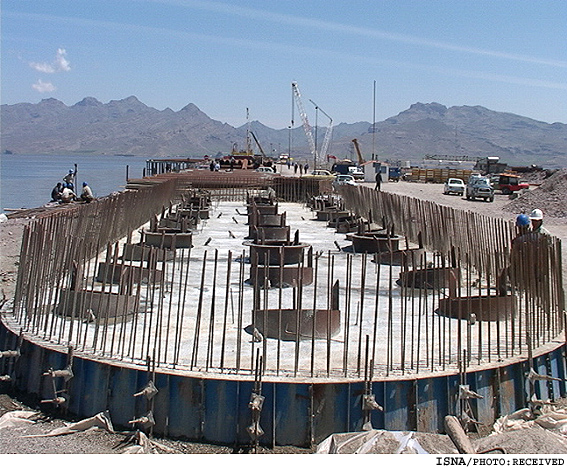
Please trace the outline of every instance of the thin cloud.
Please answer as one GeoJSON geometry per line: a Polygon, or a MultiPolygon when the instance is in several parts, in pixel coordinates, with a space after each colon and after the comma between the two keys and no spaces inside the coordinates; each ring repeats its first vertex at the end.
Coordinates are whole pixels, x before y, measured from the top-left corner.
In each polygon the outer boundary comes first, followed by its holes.
{"type": "MultiPolygon", "coordinates": [[[[86,27],[103,27],[116,30],[140,33],[157,33],[182,38],[240,48],[249,48],[274,51],[285,53],[292,52],[296,55],[300,50],[302,53],[344,60],[350,62],[400,66],[412,69],[425,70],[440,70],[445,74],[468,77],[485,81],[515,84],[539,88],[565,89],[566,84],[523,77],[506,76],[471,70],[446,68],[441,69],[431,65],[389,60],[366,55],[343,54],[332,50],[302,46],[292,46],[285,44],[241,38],[225,37],[218,35],[210,35],[159,27],[97,20],[88,20],[76,18],[22,13],[8,13],[4,15],[25,18],[38,21],[58,21],[66,25],[80,25],[86,27]]],[[[208,9],[216,8],[225,13],[229,12],[235,14],[241,10],[249,11],[251,9],[245,9],[224,4],[195,1],[191,1],[191,5],[199,5],[208,9]]],[[[552,61],[549,63],[562,67],[567,67],[567,63],[559,61],[552,61]]],[[[157,3],[178,3],[174,0],[153,0],[157,3]]],[[[315,21],[298,18],[297,21],[315,21]]],[[[266,13],[270,15],[276,14],[266,13]]]]}
{"type": "Polygon", "coordinates": [[[235,15],[259,20],[304,27],[308,29],[313,28],[330,31],[336,33],[350,34],[372,38],[377,38],[424,47],[498,58],[521,62],[532,63],[562,68],[567,68],[567,62],[558,60],[515,54],[492,50],[464,46],[412,36],[399,34],[381,30],[354,26],[279,13],[211,1],[195,0],[184,1],[174,0],[151,0],[157,3],[173,4],[181,7],[199,9],[233,16],[235,15]]]}
{"type": "Polygon", "coordinates": [[[51,63],[42,63],[32,62],[28,65],[36,70],[43,73],[51,74],[59,72],[66,72],[71,70],[70,64],[66,57],[66,50],[61,48],[60,47],[57,51],[55,60],[51,63]]]}
{"type": "Polygon", "coordinates": [[[40,78],[36,83],[32,84],[32,88],[39,92],[40,93],[45,93],[52,92],[56,90],[56,88],[52,83],[48,82],[43,82],[40,78]]]}
{"type": "Polygon", "coordinates": [[[31,67],[37,71],[50,74],[55,73],[55,68],[50,64],[46,63],[42,63],[30,62],[30,67],[31,67]]]}
{"type": "Polygon", "coordinates": [[[66,58],[66,53],[65,49],[59,48],[57,52],[56,61],[58,71],[64,71],[66,72],[71,70],[70,64],[68,60],[66,58]]]}

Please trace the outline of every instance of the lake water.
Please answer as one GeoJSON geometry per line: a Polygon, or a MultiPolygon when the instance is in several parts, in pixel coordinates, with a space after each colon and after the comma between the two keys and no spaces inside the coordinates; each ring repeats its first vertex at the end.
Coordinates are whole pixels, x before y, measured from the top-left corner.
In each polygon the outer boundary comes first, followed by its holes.
{"type": "Polygon", "coordinates": [[[39,207],[50,201],[52,188],[77,164],[77,185],[80,191],[83,181],[87,182],[97,198],[114,192],[123,190],[126,184],[127,172],[129,178],[141,178],[147,157],[127,156],[98,156],[94,155],[66,156],[7,155],[0,155],[0,213],[6,209],[29,208],[39,207]]]}

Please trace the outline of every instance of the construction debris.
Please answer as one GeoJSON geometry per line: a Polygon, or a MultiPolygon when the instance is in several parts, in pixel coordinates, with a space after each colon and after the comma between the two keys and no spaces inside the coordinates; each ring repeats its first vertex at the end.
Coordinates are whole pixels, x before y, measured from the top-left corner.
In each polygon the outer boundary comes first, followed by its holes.
{"type": "Polygon", "coordinates": [[[104,430],[113,433],[114,431],[108,410],[104,412],[101,412],[90,418],[85,419],[67,426],[55,429],[46,434],[40,435],[35,435],[23,436],[28,438],[39,437],[47,437],[60,436],[89,430],[95,428],[104,430]]]}

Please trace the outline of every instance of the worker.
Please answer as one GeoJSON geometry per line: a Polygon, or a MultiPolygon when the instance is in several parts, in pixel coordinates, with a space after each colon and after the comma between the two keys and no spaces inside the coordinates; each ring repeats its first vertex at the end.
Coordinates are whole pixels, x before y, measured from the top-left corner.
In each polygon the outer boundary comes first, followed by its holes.
{"type": "Polygon", "coordinates": [[[58,182],[56,186],[53,189],[51,193],[51,202],[57,202],[61,199],[61,195],[63,187],[62,183],[58,182]]]}
{"type": "Polygon", "coordinates": [[[550,233],[543,225],[543,212],[539,209],[534,209],[530,214],[529,219],[531,220],[532,230],[533,233],[543,234],[546,235],[550,235],[550,233]]]}
{"type": "Polygon", "coordinates": [[[63,177],[63,181],[64,183],[74,185],[75,173],[71,168],[68,173],[68,174],[63,177]]]}
{"type": "Polygon", "coordinates": [[[519,236],[526,234],[529,230],[530,222],[530,218],[524,213],[520,213],[516,218],[516,228],[519,236]]]}
{"type": "Polygon", "coordinates": [[[521,274],[527,254],[531,252],[529,246],[536,236],[530,230],[530,217],[524,213],[519,213],[515,220],[516,236],[511,240],[510,259],[510,265],[504,268],[498,278],[497,288],[501,296],[507,295],[508,289],[513,284],[517,284],[516,280],[521,274]]]}
{"type": "Polygon", "coordinates": [[[92,191],[90,187],[88,186],[87,182],[83,182],[82,186],[83,186],[82,192],[80,197],[83,202],[89,203],[94,200],[94,196],[92,191]]]}
{"type": "Polygon", "coordinates": [[[380,191],[381,187],[382,180],[381,173],[379,170],[378,172],[376,172],[375,180],[376,180],[375,190],[380,191]]]}
{"type": "Polygon", "coordinates": [[[76,197],[72,189],[71,188],[72,184],[64,184],[63,190],[61,194],[61,202],[64,203],[69,203],[76,199],[74,198],[76,197]]]}

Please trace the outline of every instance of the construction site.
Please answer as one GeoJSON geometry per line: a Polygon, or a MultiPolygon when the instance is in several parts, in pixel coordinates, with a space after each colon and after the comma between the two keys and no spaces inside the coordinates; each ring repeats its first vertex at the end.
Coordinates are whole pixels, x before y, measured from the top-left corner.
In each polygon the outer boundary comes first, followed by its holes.
{"type": "Polygon", "coordinates": [[[377,429],[441,433],[446,415],[457,416],[464,430],[473,430],[513,411],[566,397],[565,303],[562,274],[561,240],[551,236],[519,238],[514,223],[368,187],[346,185],[333,189],[329,180],[261,174],[244,170],[219,172],[184,168],[129,181],[125,191],[98,200],[39,214],[24,228],[15,295],[2,308],[0,331],[0,377],[16,389],[38,396],[42,403],[84,418],[107,410],[116,427],[140,429],[152,435],[237,446],[295,446],[312,448],[332,434],[377,429]]]}

